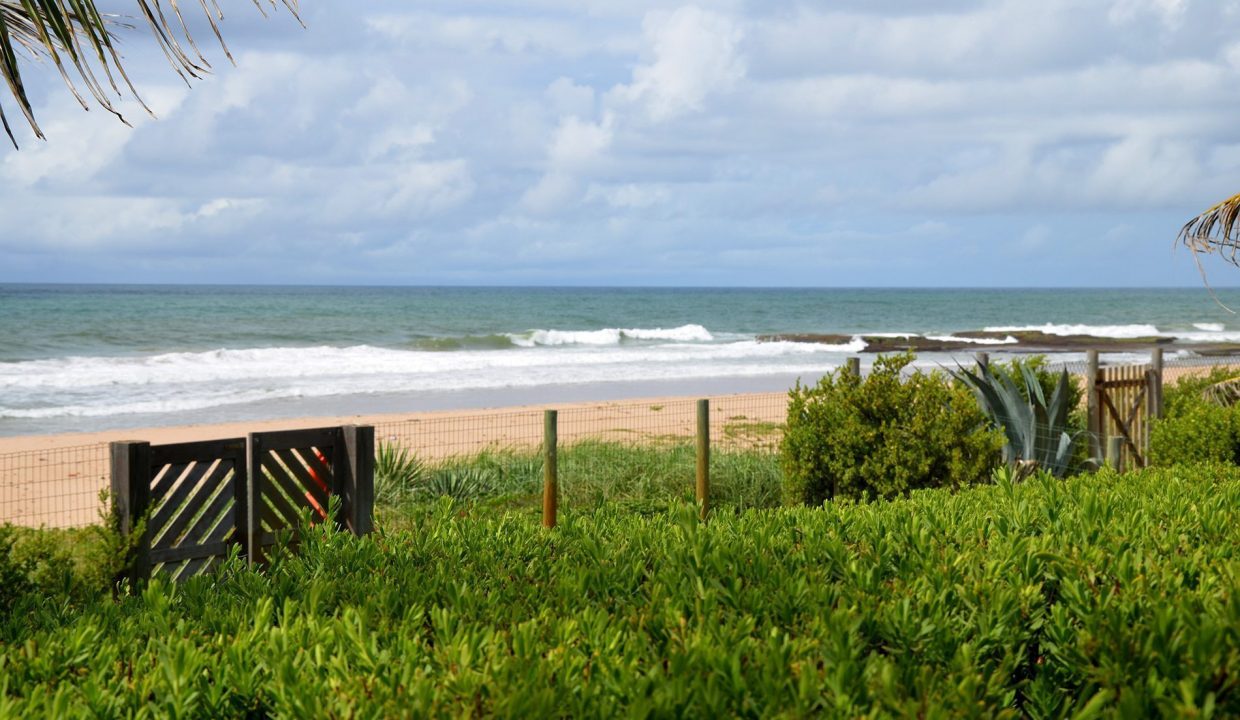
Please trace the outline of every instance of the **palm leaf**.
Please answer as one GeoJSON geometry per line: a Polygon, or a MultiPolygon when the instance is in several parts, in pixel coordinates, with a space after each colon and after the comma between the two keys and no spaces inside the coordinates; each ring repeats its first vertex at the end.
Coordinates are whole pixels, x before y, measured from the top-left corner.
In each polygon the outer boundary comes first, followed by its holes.
{"type": "MultiPolygon", "coordinates": [[[[100,13],[94,0],[0,0],[0,77],[37,138],[43,138],[22,79],[21,60],[45,60],[54,65],[72,94],[86,110],[90,107],[79,86],[101,107],[125,121],[112,103],[112,97],[132,96],[150,114],[128,77],[114,42],[114,30],[132,28],[123,18],[100,13]]],[[[168,63],[187,83],[209,71],[210,66],[194,41],[176,0],[134,0],[138,15],[149,27],[168,63]],[[178,39],[177,29],[194,54],[187,53],[178,39]],[[176,22],[170,22],[165,12],[165,4],[172,9],[176,22]]],[[[218,22],[223,16],[215,0],[198,0],[204,15],[230,62],[233,57],[224,43],[218,22]]],[[[17,144],[3,106],[0,102],[0,123],[15,148],[17,144]]],[[[300,23],[298,0],[279,0],[300,23]]],[[[251,0],[264,15],[263,1],[275,8],[276,0],[251,0]]]]}
{"type": "MultiPolygon", "coordinates": [[[[1208,289],[1209,285],[1201,259],[1202,254],[1217,254],[1225,261],[1240,267],[1240,258],[1236,257],[1240,249],[1240,194],[1236,194],[1210,208],[1187,222],[1180,231],[1176,242],[1183,245],[1191,251],[1204,283],[1208,289]]],[[[1215,300],[1226,309],[1230,309],[1215,296],[1215,300]]]]}
{"type": "Polygon", "coordinates": [[[1208,386],[1202,392],[1202,397],[1208,402],[1224,407],[1230,407],[1240,402],[1240,375],[1208,386]]]}

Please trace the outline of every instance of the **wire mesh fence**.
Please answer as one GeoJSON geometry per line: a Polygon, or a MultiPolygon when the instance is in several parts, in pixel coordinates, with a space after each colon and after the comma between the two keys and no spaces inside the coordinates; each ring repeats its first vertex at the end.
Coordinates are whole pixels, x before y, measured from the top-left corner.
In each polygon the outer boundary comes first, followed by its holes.
{"type": "MultiPolygon", "coordinates": [[[[638,502],[647,499],[693,498],[696,459],[697,411],[696,399],[613,402],[559,408],[556,423],[557,474],[561,495],[566,503],[581,508],[618,500],[638,502]]],[[[387,477],[398,473],[378,472],[376,494],[382,501],[406,492],[423,492],[427,495],[533,497],[542,492],[545,419],[543,408],[503,413],[428,417],[375,425],[382,468],[384,452],[405,451],[418,467],[401,481],[406,487],[383,487],[387,477]]],[[[738,505],[773,504],[777,491],[777,452],[788,402],[785,392],[717,397],[709,400],[711,466],[715,468],[712,497],[720,502],[738,505]]]]}
{"type": "MultiPolygon", "coordinates": [[[[620,497],[667,495],[692,499],[695,460],[696,406],[694,398],[646,401],[624,401],[566,406],[558,409],[559,478],[567,502],[592,504],[620,497]]],[[[544,408],[517,410],[433,413],[375,424],[375,438],[380,449],[403,451],[418,463],[420,482],[440,494],[467,494],[480,488],[499,494],[533,494],[541,491],[544,408]]],[[[99,496],[109,485],[109,447],[103,443],[0,454],[0,523],[62,528],[86,526],[99,520],[103,506],[99,496]]],[[[787,410],[786,392],[713,397],[710,402],[711,467],[717,468],[711,494],[721,502],[772,503],[778,476],[777,454],[787,410]]],[[[1236,358],[1194,356],[1176,353],[1163,357],[1163,379],[1169,384],[1186,375],[1203,374],[1218,366],[1240,367],[1236,358]]],[[[1140,362],[1139,355],[1102,353],[1101,366],[1131,366],[1140,362]]],[[[1054,364],[1076,375],[1085,375],[1088,365],[1084,361],[1054,364]]],[[[1105,454],[1106,444],[1096,449],[1105,454]]]]}
{"type": "Polygon", "coordinates": [[[81,527],[99,522],[102,505],[100,493],[109,486],[108,446],[103,443],[5,454],[0,454],[0,523],[9,522],[22,525],[61,528],[81,527]]]}

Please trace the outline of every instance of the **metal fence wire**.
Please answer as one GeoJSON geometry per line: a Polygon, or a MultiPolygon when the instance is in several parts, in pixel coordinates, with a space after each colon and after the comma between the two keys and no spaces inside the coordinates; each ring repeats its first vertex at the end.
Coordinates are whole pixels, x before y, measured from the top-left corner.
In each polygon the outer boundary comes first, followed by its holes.
{"type": "MultiPolygon", "coordinates": [[[[651,482],[654,477],[684,477],[683,483],[666,489],[691,499],[695,460],[696,400],[680,399],[633,400],[558,407],[559,479],[568,503],[599,502],[631,490],[622,484],[651,482]],[[605,465],[612,489],[587,481],[601,475],[605,465]],[[655,456],[665,466],[657,469],[642,466],[655,456]],[[672,451],[658,453],[634,452],[656,446],[672,451]]],[[[375,424],[375,441],[380,450],[402,451],[415,458],[427,475],[451,490],[452,486],[486,481],[500,491],[535,491],[541,484],[544,407],[512,410],[427,413],[375,424]]],[[[109,449],[106,443],[0,454],[0,523],[57,528],[79,527],[99,522],[104,508],[100,494],[109,487],[109,449]]],[[[777,453],[787,409],[787,392],[710,397],[710,438],[712,465],[777,453]]],[[[1229,358],[1167,355],[1163,363],[1163,380],[1169,384],[1184,376],[1208,373],[1215,366],[1232,364],[1229,358]]],[[[1100,355],[1101,366],[1131,365],[1140,360],[1131,354],[1100,355]]],[[[1085,361],[1052,364],[1080,376],[1087,370],[1085,361]]],[[[1110,449],[1100,442],[1098,457],[1104,457],[1110,449]]]]}

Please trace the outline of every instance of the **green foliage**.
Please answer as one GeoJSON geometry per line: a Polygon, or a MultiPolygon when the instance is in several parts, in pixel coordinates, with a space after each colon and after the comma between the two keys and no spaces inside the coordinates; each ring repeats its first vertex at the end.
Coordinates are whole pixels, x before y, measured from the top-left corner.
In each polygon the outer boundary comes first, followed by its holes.
{"type": "MultiPolygon", "coordinates": [[[[573,512],[610,505],[645,513],[664,512],[671,504],[693,501],[696,449],[691,442],[679,441],[647,446],[593,440],[576,443],[560,448],[558,459],[560,506],[573,512]]],[[[478,505],[481,512],[494,512],[496,508],[541,513],[541,495],[544,481],[541,452],[510,449],[448,459],[424,468],[423,479],[411,497],[414,506],[402,509],[405,516],[425,514],[438,497],[446,495],[465,503],[478,505]]],[[[711,453],[711,503],[716,511],[737,511],[758,507],[774,507],[780,505],[781,479],[778,457],[770,451],[722,449],[711,453]]],[[[402,523],[401,513],[388,513],[393,522],[402,523]]],[[[457,511],[472,512],[470,506],[457,511]]]]}
{"type": "Polygon", "coordinates": [[[900,373],[914,358],[909,353],[879,357],[864,380],[845,367],[827,375],[814,387],[798,385],[790,393],[787,427],[781,447],[786,499],[793,503],[818,504],[829,498],[895,497],[916,489],[942,486],[957,487],[986,482],[1003,446],[1003,434],[988,427],[988,421],[967,389],[955,385],[942,373],[915,373],[903,381],[900,373]]]}
{"type": "Polygon", "coordinates": [[[1174,384],[1164,386],[1164,417],[1151,423],[1150,438],[1150,459],[1153,464],[1163,466],[1202,463],[1240,463],[1240,406],[1224,406],[1216,403],[1209,390],[1235,377],[1235,371],[1226,367],[1217,367],[1203,375],[1182,377],[1174,384]]]}
{"type": "MultiPolygon", "coordinates": [[[[992,361],[989,365],[990,372],[994,375],[1008,378],[1022,388],[1022,398],[1029,400],[1030,396],[1025,388],[1023,378],[1026,371],[1033,372],[1044,397],[1051,397],[1060,381],[1061,374],[1050,370],[1048,366],[1048,359],[1044,354],[1010,358],[1006,361],[992,361]]],[[[1069,375],[1067,406],[1075,411],[1081,407],[1084,396],[1084,390],[1079,378],[1069,375]]],[[[1079,421],[1079,428],[1073,425],[1073,429],[1084,430],[1084,414],[1074,415],[1074,420],[1079,421]]]]}
{"type": "Polygon", "coordinates": [[[376,451],[374,485],[376,503],[383,505],[393,505],[409,497],[424,476],[424,465],[415,455],[406,448],[387,443],[380,443],[376,451]]]}
{"type": "Polygon", "coordinates": [[[90,602],[104,595],[123,565],[126,548],[120,537],[102,525],[66,530],[34,529],[5,524],[0,526],[0,628],[10,623],[21,624],[24,615],[37,605],[66,609],[90,602]]]}
{"type": "Polygon", "coordinates": [[[1206,395],[1209,388],[1236,377],[1236,370],[1227,366],[1212,367],[1207,373],[1200,375],[1183,375],[1173,384],[1165,385],[1163,399],[1165,417],[1176,417],[1206,401],[1206,395]]]}
{"type": "Polygon", "coordinates": [[[1005,371],[993,372],[984,366],[975,372],[961,367],[952,375],[973,391],[979,405],[995,426],[1004,432],[1006,439],[1003,449],[1003,459],[1006,464],[1028,470],[1040,468],[1059,478],[1066,475],[1076,453],[1078,442],[1085,437],[1083,433],[1071,433],[1072,385],[1066,369],[1059,374],[1049,394],[1044,391],[1043,380],[1030,364],[1014,365],[1005,371]]]}
{"type": "Polygon", "coordinates": [[[651,517],[610,508],[587,514],[566,514],[554,533],[521,516],[461,517],[452,503],[441,503],[414,529],[354,538],[321,525],[305,534],[297,556],[284,556],[263,575],[232,561],[217,577],[199,578],[177,588],[155,580],[141,593],[99,600],[66,612],[42,605],[0,630],[0,717],[616,717],[1237,717],[1240,711],[1240,609],[1235,548],[1240,545],[1240,470],[1174,469],[984,486],[963,492],[923,491],[897,502],[789,508],[720,515],[703,525],[688,504],[651,517]]]}
{"type": "Polygon", "coordinates": [[[1237,437],[1236,415],[1232,410],[1203,402],[1199,404],[1182,407],[1175,417],[1169,416],[1153,424],[1150,436],[1150,450],[1151,462],[1156,465],[1167,465],[1201,463],[1229,463],[1236,462],[1240,444],[1237,437]]]}

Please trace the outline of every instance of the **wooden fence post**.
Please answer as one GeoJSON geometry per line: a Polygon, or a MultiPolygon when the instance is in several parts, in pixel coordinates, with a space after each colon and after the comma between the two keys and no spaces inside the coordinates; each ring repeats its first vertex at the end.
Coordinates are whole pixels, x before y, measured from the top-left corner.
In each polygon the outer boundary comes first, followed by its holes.
{"type": "Polygon", "coordinates": [[[709,399],[698,399],[697,406],[696,497],[700,510],[700,518],[705,521],[709,510],[709,474],[710,440],[709,417],[709,399]]]}
{"type": "Polygon", "coordinates": [[[860,364],[860,357],[849,357],[847,360],[847,366],[853,375],[860,377],[861,373],[860,364]]]}
{"type": "Polygon", "coordinates": [[[118,579],[128,577],[133,587],[149,579],[151,569],[150,554],[151,538],[146,522],[149,516],[151,492],[151,447],[148,442],[125,441],[110,443],[111,467],[111,492],[114,514],[118,522],[117,531],[129,542],[131,547],[126,568],[118,579]],[[131,536],[139,529],[142,534],[135,539],[131,536]]]}
{"type": "Polygon", "coordinates": [[[1101,409],[1098,396],[1097,383],[1099,372],[1099,359],[1097,350],[1087,350],[1086,387],[1087,417],[1087,434],[1089,438],[1090,456],[1100,467],[1104,459],[1101,433],[1102,429],[1101,416],[1101,409]]]}
{"type": "Polygon", "coordinates": [[[543,508],[543,526],[550,528],[555,527],[557,522],[558,498],[557,457],[558,412],[554,410],[546,410],[544,414],[544,485],[543,508]]]}
{"type": "Polygon", "coordinates": [[[340,489],[342,518],[349,529],[356,535],[365,535],[373,530],[375,444],[373,426],[356,426],[348,425],[341,428],[343,440],[347,456],[348,472],[343,478],[340,489]]]}
{"type": "Polygon", "coordinates": [[[975,353],[976,362],[979,372],[985,371],[989,371],[989,353],[980,351],[975,353]]]}
{"type": "Polygon", "coordinates": [[[1155,348],[1151,354],[1151,368],[1153,375],[1147,394],[1150,399],[1149,410],[1149,415],[1151,419],[1163,417],[1163,348],[1155,348]]]}

